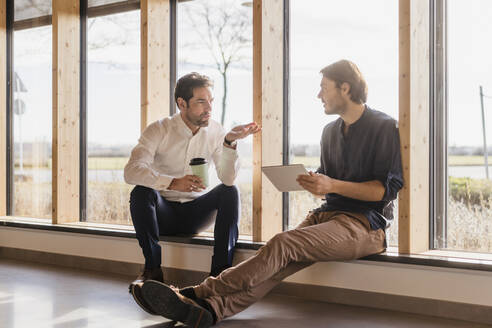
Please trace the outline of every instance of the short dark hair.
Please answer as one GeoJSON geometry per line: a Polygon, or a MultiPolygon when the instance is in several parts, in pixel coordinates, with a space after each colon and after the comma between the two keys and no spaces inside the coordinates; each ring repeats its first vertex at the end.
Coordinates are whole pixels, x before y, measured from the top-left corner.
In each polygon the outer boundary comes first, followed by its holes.
{"type": "Polygon", "coordinates": [[[365,80],[357,66],[352,62],[348,60],[340,60],[323,68],[320,72],[326,78],[335,82],[335,83],[338,88],[344,83],[348,83],[350,86],[350,99],[354,102],[358,104],[364,104],[367,100],[367,95],[368,91],[367,84],[365,80]]]}
{"type": "Polygon", "coordinates": [[[183,76],[177,81],[174,92],[175,102],[180,97],[184,99],[188,104],[189,99],[193,98],[193,91],[195,88],[206,87],[213,87],[213,82],[208,76],[202,75],[196,72],[192,72],[183,76]]]}

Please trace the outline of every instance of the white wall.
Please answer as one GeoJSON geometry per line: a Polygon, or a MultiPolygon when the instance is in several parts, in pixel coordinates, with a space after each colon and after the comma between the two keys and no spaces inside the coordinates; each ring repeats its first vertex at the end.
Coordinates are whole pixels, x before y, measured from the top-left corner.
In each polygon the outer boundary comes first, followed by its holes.
{"type": "MultiPolygon", "coordinates": [[[[481,305],[492,306],[492,272],[443,268],[369,261],[351,261],[349,262],[330,262],[318,263],[288,278],[288,282],[311,284],[407,296],[435,299],[481,305]]],[[[60,232],[8,227],[0,227],[0,246],[104,259],[134,263],[143,263],[143,258],[136,239],[60,232]]],[[[161,242],[163,249],[163,264],[168,267],[208,272],[213,247],[207,246],[161,242]]],[[[240,261],[252,255],[255,251],[245,250],[238,250],[235,260],[240,261]]]]}

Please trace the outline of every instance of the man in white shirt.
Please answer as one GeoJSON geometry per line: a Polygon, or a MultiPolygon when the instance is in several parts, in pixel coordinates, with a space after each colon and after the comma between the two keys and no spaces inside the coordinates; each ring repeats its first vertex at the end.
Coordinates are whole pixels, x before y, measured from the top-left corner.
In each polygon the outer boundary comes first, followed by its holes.
{"type": "Polygon", "coordinates": [[[203,230],[215,220],[214,235],[215,242],[210,275],[215,276],[232,265],[234,249],[238,236],[238,227],[240,202],[238,189],[233,185],[239,169],[239,162],[235,142],[261,130],[256,123],[237,126],[227,133],[220,124],[210,119],[213,99],[211,89],[214,83],[207,77],[194,72],[179,78],[175,88],[175,99],[180,112],[172,116],[153,122],[143,131],[138,144],[132,151],[131,156],[124,170],[125,181],[136,186],[130,194],[130,210],[137,237],[145,258],[145,267],[143,272],[130,286],[130,292],[134,294],[139,292],[138,284],[149,279],[163,281],[163,274],[161,268],[161,248],[159,243],[159,235],[194,234],[203,230]],[[201,178],[193,174],[189,163],[192,158],[203,158],[215,164],[217,174],[222,183],[206,193],[201,178]]]}

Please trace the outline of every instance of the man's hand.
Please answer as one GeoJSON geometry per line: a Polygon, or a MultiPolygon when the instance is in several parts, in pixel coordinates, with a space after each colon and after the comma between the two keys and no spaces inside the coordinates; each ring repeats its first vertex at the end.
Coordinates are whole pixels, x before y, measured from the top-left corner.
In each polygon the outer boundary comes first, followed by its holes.
{"type": "Polygon", "coordinates": [[[168,187],[167,189],[170,190],[174,190],[184,192],[199,192],[207,188],[202,184],[202,182],[201,178],[195,175],[187,175],[181,178],[174,178],[171,183],[168,187]]]}
{"type": "Polygon", "coordinates": [[[231,129],[231,131],[226,134],[225,139],[226,139],[231,142],[237,140],[245,138],[250,135],[258,132],[262,129],[261,128],[256,122],[252,122],[252,123],[237,126],[231,129]]]}
{"type": "Polygon", "coordinates": [[[350,198],[365,201],[380,201],[383,199],[385,192],[385,186],[378,180],[374,180],[362,182],[355,182],[338,180],[322,174],[313,173],[310,170],[309,175],[299,175],[296,179],[301,186],[315,196],[321,197],[329,193],[335,193],[350,198]]]}
{"type": "Polygon", "coordinates": [[[296,181],[305,189],[311,193],[316,196],[322,196],[326,194],[335,192],[334,189],[334,179],[331,178],[325,175],[320,174],[309,171],[309,175],[304,174],[297,177],[296,181]]]}

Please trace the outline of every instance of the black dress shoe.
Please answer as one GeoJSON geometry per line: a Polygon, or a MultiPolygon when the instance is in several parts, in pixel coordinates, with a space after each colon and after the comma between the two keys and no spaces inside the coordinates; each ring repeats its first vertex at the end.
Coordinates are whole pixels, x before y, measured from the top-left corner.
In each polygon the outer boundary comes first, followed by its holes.
{"type": "Polygon", "coordinates": [[[172,320],[181,322],[188,326],[195,328],[207,328],[213,325],[213,317],[211,313],[199,305],[194,301],[180,294],[177,289],[157,281],[149,280],[142,285],[141,289],[143,298],[153,311],[164,317],[172,320]]]}
{"type": "Polygon", "coordinates": [[[139,282],[141,283],[134,284],[132,283],[129,288],[129,292],[133,297],[135,301],[143,310],[152,315],[158,315],[147,303],[143,297],[141,289],[143,282],[139,282]]]}
{"type": "Polygon", "coordinates": [[[137,279],[132,282],[129,287],[129,292],[133,297],[135,301],[142,309],[148,313],[154,315],[158,315],[147,303],[143,298],[141,288],[144,282],[148,280],[154,280],[162,282],[163,280],[163,274],[161,268],[156,268],[154,269],[147,269],[142,272],[137,278],[137,279]]]}
{"type": "Polygon", "coordinates": [[[145,282],[147,280],[154,280],[158,281],[163,282],[163,272],[162,270],[159,266],[158,268],[148,269],[144,269],[144,270],[132,283],[132,284],[136,284],[145,282]]]}

